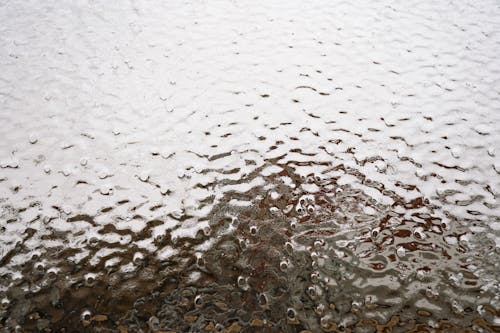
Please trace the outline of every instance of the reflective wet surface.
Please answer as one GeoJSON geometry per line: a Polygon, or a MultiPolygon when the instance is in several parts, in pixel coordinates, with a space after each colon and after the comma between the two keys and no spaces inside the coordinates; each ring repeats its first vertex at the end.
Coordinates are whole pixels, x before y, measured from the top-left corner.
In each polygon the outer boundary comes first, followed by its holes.
{"type": "Polygon", "coordinates": [[[80,1],[74,2],[0,1],[0,269],[0,332],[496,332],[500,324],[500,4],[496,1],[268,1],[80,1]]]}

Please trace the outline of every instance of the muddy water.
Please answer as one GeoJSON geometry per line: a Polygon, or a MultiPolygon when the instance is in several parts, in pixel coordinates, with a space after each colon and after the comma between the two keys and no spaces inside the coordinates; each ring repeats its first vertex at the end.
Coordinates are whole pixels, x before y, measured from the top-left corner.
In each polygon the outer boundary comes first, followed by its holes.
{"type": "Polygon", "coordinates": [[[500,298],[500,7],[497,1],[233,1],[173,1],[157,2],[59,1],[2,1],[0,5],[0,332],[411,332],[499,331],[500,298]]]}

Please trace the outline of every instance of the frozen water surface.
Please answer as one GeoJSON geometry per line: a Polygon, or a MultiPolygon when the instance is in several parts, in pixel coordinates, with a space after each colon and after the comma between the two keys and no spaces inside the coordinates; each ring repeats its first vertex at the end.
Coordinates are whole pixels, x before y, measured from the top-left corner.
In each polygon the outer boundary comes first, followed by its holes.
{"type": "Polygon", "coordinates": [[[11,1],[1,0],[0,9],[0,332],[411,332],[498,332],[500,323],[500,3],[494,0],[434,1],[300,1],[296,0],[236,1],[11,1]]]}

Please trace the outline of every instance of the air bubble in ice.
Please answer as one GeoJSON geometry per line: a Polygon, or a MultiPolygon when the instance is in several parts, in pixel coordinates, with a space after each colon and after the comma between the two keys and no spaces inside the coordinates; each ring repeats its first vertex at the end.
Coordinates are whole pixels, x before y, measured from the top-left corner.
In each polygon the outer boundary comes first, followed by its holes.
{"type": "Polygon", "coordinates": [[[295,309],[291,308],[288,308],[287,313],[287,317],[290,319],[294,320],[296,317],[296,313],[295,309]]]}
{"type": "Polygon", "coordinates": [[[162,195],[166,195],[169,191],[169,188],[166,186],[161,186],[160,188],[160,192],[162,195]]]}
{"type": "Polygon", "coordinates": [[[62,150],[70,148],[74,145],[73,144],[66,142],[63,141],[60,145],[61,149],[64,149],[62,150]]]}
{"type": "Polygon", "coordinates": [[[491,127],[485,124],[479,124],[481,125],[477,125],[474,129],[478,134],[485,135],[489,134],[491,131],[491,127]]]}
{"type": "Polygon", "coordinates": [[[315,287],[311,286],[307,288],[307,294],[313,299],[315,299],[317,295],[317,292],[315,287]]]}
{"type": "Polygon", "coordinates": [[[184,213],[183,209],[176,209],[171,212],[172,216],[176,219],[181,219],[183,217],[184,213]]]}
{"type": "Polygon", "coordinates": [[[317,315],[322,316],[324,314],[325,306],[325,305],[321,303],[314,309],[316,310],[314,310],[317,315]]]}
{"type": "Polygon", "coordinates": [[[99,242],[99,239],[96,237],[90,237],[88,241],[88,243],[91,247],[95,247],[99,242]]]}
{"type": "Polygon", "coordinates": [[[325,244],[324,240],[316,240],[314,243],[314,248],[317,250],[321,249],[324,245],[325,244]]]}
{"type": "Polygon", "coordinates": [[[29,141],[32,145],[33,144],[37,143],[38,139],[36,135],[33,133],[29,135],[29,141]]]}
{"type": "Polygon", "coordinates": [[[201,296],[199,295],[197,295],[194,299],[194,303],[196,307],[198,307],[202,305],[203,301],[201,296]]]}
{"type": "Polygon", "coordinates": [[[205,236],[209,236],[211,234],[212,230],[210,226],[205,226],[203,229],[203,234],[204,232],[205,236]]]}
{"type": "Polygon", "coordinates": [[[384,173],[387,169],[387,165],[384,161],[380,160],[378,160],[374,162],[374,165],[378,172],[380,173],[384,173]]]}
{"type": "Polygon", "coordinates": [[[140,252],[136,252],[135,254],[134,252],[133,260],[134,264],[138,265],[142,263],[144,259],[144,255],[140,252]]]}
{"type": "Polygon", "coordinates": [[[139,179],[144,182],[146,182],[149,178],[150,177],[148,172],[146,171],[144,171],[139,174],[139,179]]]}
{"type": "Polygon", "coordinates": [[[100,179],[104,179],[109,177],[113,175],[109,170],[105,168],[102,168],[98,170],[98,176],[100,179]]]}
{"type": "Polygon", "coordinates": [[[49,268],[51,269],[47,270],[46,276],[49,281],[54,281],[57,277],[57,270],[53,268],[49,268]]]}
{"type": "Polygon", "coordinates": [[[64,205],[63,208],[63,212],[66,214],[71,214],[72,210],[71,206],[67,205],[64,205]]]}
{"type": "Polygon", "coordinates": [[[424,232],[422,227],[415,227],[413,231],[413,235],[418,239],[422,240],[426,238],[426,236],[424,232]]]}
{"type": "Polygon", "coordinates": [[[88,310],[84,310],[81,314],[81,320],[85,321],[89,321],[91,318],[91,312],[88,310]]]}
{"type": "Polygon", "coordinates": [[[397,256],[401,258],[405,256],[406,252],[405,248],[401,246],[398,246],[396,251],[397,255],[397,256]]]}
{"type": "Polygon", "coordinates": [[[246,278],[242,276],[239,276],[237,279],[237,283],[238,287],[242,289],[243,290],[248,290],[249,287],[248,282],[246,278]]]}
{"type": "Polygon", "coordinates": [[[43,272],[45,269],[45,265],[42,263],[36,263],[34,269],[35,267],[35,270],[39,272],[43,272]]]}
{"type": "Polygon", "coordinates": [[[263,307],[267,306],[268,302],[268,297],[265,293],[261,293],[258,298],[259,305],[263,307]]]}
{"type": "Polygon", "coordinates": [[[464,310],[463,306],[460,303],[459,304],[457,300],[453,300],[451,305],[452,309],[453,312],[457,315],[463,315],[464,310]]]}
{"type": "Polygon", "coordinates": [[[279,209],[279,208],[274,206],[269,208],[270,213],[274,214],[274,215],[278,214],[280,210],[279,209]]]}
{"type": "Polygon", "coordinates": [[[7,309],[8,305],[9,307],[10,302],[8,298],[3,298],[0,302],[0,308],[3,310],[7,309]]]}
{"type": "Polygon", "coordinates": [[[203,258],[202,257],[198,257],[196,263],[199,268],[201,268],[205,267],[205,262],[203,258]]]}
{"type": "Polygon", "coordinates": [[[452,285],[456,287],[458,287],[460,286],[463,279],[463,274],[461,273],[453,274],[452,272],[449,276],[449,280],[452,285]]]}
{"type": "Polygon", "coordinates": [[[3,168],[14,168],[14,169],[19,167],[19,163],[16,158],[11,158],[13,159],[4,160],[0,162],[0,167],[3,168]]]}
{"type": "Polygon", "coordinates": [[[149,318],[148,323],[149,328],[154,332],[158,331],[159,329],[160,322],[158,318],[154,316],[153,316],[149,318]]]}
{"type": "Polygon", "coordinates": [[[425,292],[426,296],[431,299],[437,299],[435,298],[439,297],[439,292],[433,290],[432,288],[428,287],[425,292]]]}
{"type": "Polygon", "coordinates": [[[253,236],[257,235],[257,232],[258,230],[256,226],[251,226],[250,229],[250,234],[253,236]]]}
{"type": "Polygon", "coordinates": [[[150,149],[150,153],[154,156],[156,156],[160,154],[160,149],[159,151],[158,147],[151,147],[150,149]]]}
{"type": "Polygon", "coordinates": [[[455,158],[460,158],[462,154],[462,150],[458,147],[453,147],[451,150],[451,155],[455,158]]]}
{"type": "Polygon", "coordinates": [[[421,269],[417,270],[416,276],[417,280],[422,281],[424,281],[428,275],[428,274],[425,270],[421,269]]]}
{"type": "Polygon", "coordinates": [[[325,329],[330,327],[331,319],[331,317],[327,315],[321,317],[320,322],[321,327],[323,327],[325,329]]]}
{"type": "Polygon", "coordinates": [[[89,287],[93,286],[96,280],[96,274],[92,273],[86,273],[84,277],[85,285],[89,287]]]}

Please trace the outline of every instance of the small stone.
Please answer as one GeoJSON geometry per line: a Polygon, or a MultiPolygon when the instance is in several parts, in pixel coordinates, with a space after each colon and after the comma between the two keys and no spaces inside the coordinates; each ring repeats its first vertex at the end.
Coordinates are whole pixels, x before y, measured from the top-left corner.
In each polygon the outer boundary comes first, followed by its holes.
{"type": "Polygon", "coordinates": [[[209,322],[204,328],[205,331],[213,331],[215,328],[215,324],[213,322],[209,322]]]}
{"type": "Polygon", "coordinates": [[[418,315],[427,317],[431,316],[431,313],[429,311],[423,310],[418,310],[417,313],[418,315]]]}
{"type": "Polygon", "coordinates": [[[96,315],[91,318],[91,321],[101,322],[109,320],[107,319],[109,318],[105,315],[101,315],[103,314],[99,315],[96,315]]]}
{"type": "Polygon", "coordinates": [[[184,315],[184,320],[188,322],[193,322],[199,317],[192,315],[184,315]]]}
{"type": "Polygon", "coordinates": [[[258,327],[262,327],[264,324],[264,323],[261,319],[257,318],[253,319],[250,323],[250,326],[258,327]]]}
{"type": "Polygon", "coordinates": [[[218,301],[214,302],[214,303],[219,309],[224,310],[224,311],[228,309],[228,307],[226,303],[218,301]]]}
{"type": "Polygon", "coordinates": [[[233,322],[226,330],[227,333],[234,333],[239,332],[241,331],[241,327],[237,322],[233,322]]]}
{"type": "Polygon", "coordinates": [[[128,331],[126,327],[122,325],[118,325],[117,328],[119,332],[120,333],[128,333],[128,331]]]}
{"type": "Polygon", "coordinates": [[[31,314],[30,313],[29,318],[31,320],[36,320],[40,319],[40,316],[38,312],[35,312],[31,314]]]}

